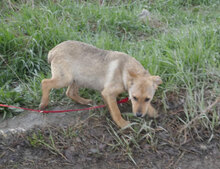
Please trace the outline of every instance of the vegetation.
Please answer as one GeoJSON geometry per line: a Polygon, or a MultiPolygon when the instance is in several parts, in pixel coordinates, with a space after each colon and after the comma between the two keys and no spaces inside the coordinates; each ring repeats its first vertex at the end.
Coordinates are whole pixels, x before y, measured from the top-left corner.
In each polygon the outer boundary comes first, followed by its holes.
{"type": "MultiPolygon", "coordinates": [[[[212,139],[216,129],[220,126],[220,109],[217,103],[210,107],[220,95],[220,4],[218,0],[158,0],[150,1],[140,0],[134,1],[130,0],[122,1],[110,0],[100,5],[99,1],[45,0],[32,1],[20,0],[2,0],[0,4],[0,93],[0,103],[21,106],[37,108],[41,97],[40,83],[43,78],[50,77],[50,68],[47,62],[47,54],[49,50],[59,43],[66,40],[79,40],[107,50],[115,50],[125,52],[139,60],[151,74],[161,76],[164,82],[159,89],[155,97],[154,103],[161,106],[161,114],[167,114],[171,108],[170,101],[182,100],[181,105],[176,106],[182,108],[174,112],[179,129],[196,129],[201,128],[209,131],[208,139],[212,139]],[[138,16],[144,8],[151,12],[151,19],[140,20],[138,16]]],[[[139,142],[146,138],[149,143],[155,142],[155,130],[150,122],[145,119],[139,119],[124,115],[134,122],[131,127],[133,131],[132,135],[120,134],[116,131],[112,122],[108,119],[109,131],[118,143],[114,146],[120,146],[124,148],[134,163],[131,154],[130,147],[131,143],[138,148],[139,142]]],[[[65,89],[52,90],[51,96],[52,104],[72,104],[72,101],[64,97],[65,89]]],[[[97,93],[90,90],[81,90],[81,94],[100,103],[100,97],[97,93]]],[[[18,113],[15,109],[0,108],[3,118],[10,117],[18,113]]]]}

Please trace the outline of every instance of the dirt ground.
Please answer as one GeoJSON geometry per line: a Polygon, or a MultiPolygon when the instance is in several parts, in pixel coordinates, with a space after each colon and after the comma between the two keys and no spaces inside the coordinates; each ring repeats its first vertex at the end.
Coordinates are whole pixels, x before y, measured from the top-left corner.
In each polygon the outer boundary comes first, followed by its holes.
{"type": "MultiPolygon", "coordinates": [[[[121,169],[126,168],[138,168],[167,169],[171,168],[180,169],[220,169],[220,147],[219,140],[220,136],[218,130],[210,143],[208,140],[210,135],[201,129],[203,138],[198,138],[192,131],[191,136],[187,136],[187,140],[179,142],[186,137],[181,138],[177,133],[178,125],[175,113],[170,112],[162,115],[157,119],[157,123],[167,129],[165,130],[158,130],[155,134],[155,144],[149,143],[145,141],[139,142],[139,148],[130,144],[132,156],[136,163],[134,164],[129,156],[125,147],[118,145],[115,137],[111,134],[109,126],[107,124],[106,114],[99,111],[56,114],[43,115],[38,113],[26,112],[21,115],[0,124],[1,133],[0,142],[0,168],[5,169],[33,169],[60,169],[58,168],[69,169],[75,168],[78,169],[84,168],[97,169],[95,168],[104,169],[117,168],[121,169]],[[14,130],[16,126],[20,131],[14,130]]],[[[121,109],[130,109],[130,104],[125,104],[121,109]]],[[[59,107],[53,109],[66,109],[67,107],[59,107]]],[[[113,126],[116,132],[118,127],[113,126]]],[[[106,113],[109,119],[111,117],[106,113]]],[[[154,123],[152,127],[156,126],[154,123]]],[[[68,107],[70,109],[74,107],[68,107]]],[[[178,110],[174,112],[180,112],[178,110]]],[[[129,133],[130,131],[124,131],[129,133]]]]}

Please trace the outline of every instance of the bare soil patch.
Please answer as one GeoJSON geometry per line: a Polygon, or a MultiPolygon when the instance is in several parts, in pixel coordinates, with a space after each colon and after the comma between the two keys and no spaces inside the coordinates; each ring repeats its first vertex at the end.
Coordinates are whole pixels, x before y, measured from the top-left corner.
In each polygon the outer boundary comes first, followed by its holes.
{"type": "MultiPolygon", "coordinates": [[[[154,144],[144,141],[138,142],[139,148],[133,144],[129,145],[131,154],[137,165],[135,165],[129,157],[128,152],[124,147],[119,145],[115,138],[110,131],[111,130],[107,122],[107,118],[111,118],[108,113],[102,113],[98,110],[95,112],[89,112],[67,113],[60,115],[44,115],[42,119],[47,119],[43,125],[36,124],[34,128],[21,132],[14,133],[9,131],[6,136],[0,136],[0,168],[51,168],[55,169],[62,168],[66,169],[71,168],[141,168],[153,168],[157,169],[161,168],[202,169],[210,168],[214,169],[218,169],[220,165],[220,147],[219,143],[220,137],[219,130],[216,129],[214,138],[209,143],[211,133],[201,128],[196,131],[189,131],[186,133],[177,133],[181,126],[176,114],[181,115],[181,104],[174,106],[175,108],[170,107],[169,113],[161,113],[160,117],[152,122],[152,128],[155,128],[154,144]],[[162,130],[157,129],[157,126],[164,126],[162,130]],[[46,121],[51,118],[52,121],[46,121]]],[[[120,107],[123,111],[130,110],[130,105],[126,104],[120,107]]],[[[126,130],[121,133],[119,131],[118,135],[121,136],[125,133],[129,135],[130,130],[126,130]]],[[[66,107],[58,107],[54,109],[66,109],[66,107]]],[[[113,126],[116,132],[118,127],[113,126]]],[[[43,120],[38,117],[37,120],[43,120]]],[[[147,118],[146,120],[151,120],[147,118]]]]}

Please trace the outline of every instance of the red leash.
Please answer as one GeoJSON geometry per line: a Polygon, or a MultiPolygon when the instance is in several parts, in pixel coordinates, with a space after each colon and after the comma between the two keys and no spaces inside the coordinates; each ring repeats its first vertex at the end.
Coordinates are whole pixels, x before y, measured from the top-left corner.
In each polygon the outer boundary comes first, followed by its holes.
{"type": "MultiPolygon", "coordinates": [[[[40,110],[25,108],[19,107],[8,105],[0,104],[0,107],[4,107],[13,108],[26,110],[31,111],[43,113],[61,113],[66,112],[81,111],[90,110],[94,109],[101,108],[105,107],[107,105],[102,105],[91,107],[81,109],[77,109],[63,110],[54,110],[56,111],[50,110],[52,111],[48,110],[49,111],[45,110],[40,110]]],[[[123,103],[124,103],[128,102],[128,98],[129,97],[125,98],[117,102],[118,104],[123,103]]]]}

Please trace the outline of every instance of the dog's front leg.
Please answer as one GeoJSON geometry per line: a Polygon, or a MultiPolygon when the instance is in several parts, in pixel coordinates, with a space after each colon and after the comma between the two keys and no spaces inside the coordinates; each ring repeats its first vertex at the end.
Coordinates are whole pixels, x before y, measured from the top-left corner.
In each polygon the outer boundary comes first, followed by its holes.
{"type": "Polygon", "coordinates": [[[117,95],[110,93],[108,93],[108,92],[104,90],[102,93],[102,95],[109,109],[111,115],[113,119],[118,126],[122,128],[128,125],[130,122],[123,119],[122,117],[116,101],[116,99],[117,95]]]}
{"type": "Polygon", "coordinates": [[[158,113],[157,110],[156,110],[151,106],[153,105],[149,105],[147,113],[150,117],[157,118],[158,117],[158,113]]]}

